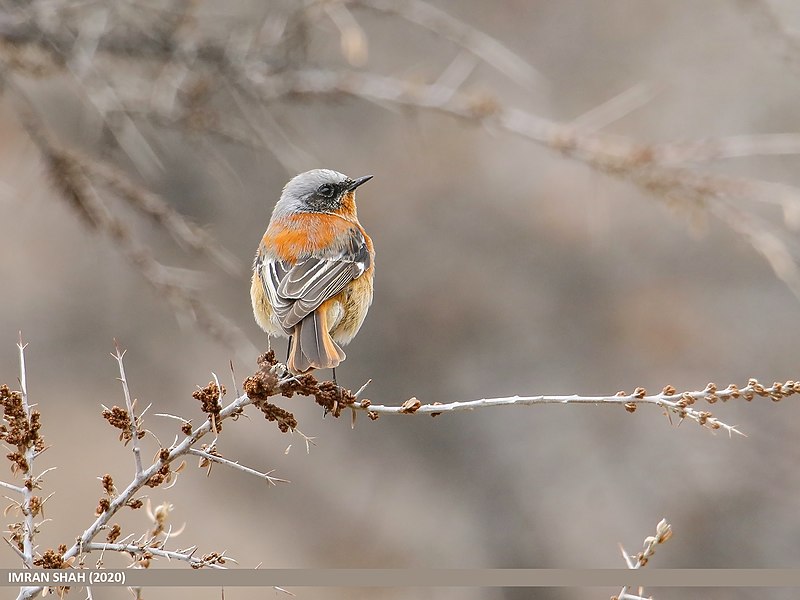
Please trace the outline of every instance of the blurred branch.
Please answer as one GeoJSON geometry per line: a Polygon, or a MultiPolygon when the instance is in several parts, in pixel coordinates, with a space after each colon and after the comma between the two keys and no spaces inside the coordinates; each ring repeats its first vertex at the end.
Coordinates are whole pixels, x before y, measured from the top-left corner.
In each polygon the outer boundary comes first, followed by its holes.
{"type": "MultiPolygon", "coordinates": [[[[723,175],[697,168],[697,163],[760,155],[800,154],[800,136],[793,134],[757,135],[650,144],[598,131],[651,99],[654,91],[639,84],[566,125],[502,103],[495,96],[463,93],[460,88],[474,66],[459,55],[433,85],[368,72],[309,69],[306,49],[313,24],[326,15],[337,25],[349,64],[360,64],[366,57],[367,36],[349,9],[366,9],[402,19],[430,31],[526,86],[540,78],[535,68],[496,39],[422,0],[340,0],[308,3],[286,15],[278,13],[258,24],[240,23],[244,33],[227,39],[202,28],[192,3],[177,0],[135,16],[119,13],[132,21],[113,28],[107,9],[89,4],[77,8],[57,1],[52,20],[38,10],[0,10],[0,58],[6,72],[35,78],[65,70],[79,81],[113,132],[116,122],[147,119],[156,125],[167,125],[188,135],[204,134],[272,153],[286,166],[299,162],[287,159],[283,141],[277,144],[263,127],[265,108],[277,101],[306,96],[333,98],[347,95],[379,104],[438,111],[493,130],[500,130],[532,141],[601,172],[632,183],[672,206],[708,212],[729,226],[768,261],[776,275],[800,298],[800,257],[793,235],[760,218],[746,205],[753,202],[777,204],[784,209],[784,227],[800,230],[800,190],[792,186],[752,178],[723,175]],[[76,54],[91,56],[94,77],[83,76],[76,54]],[[303,60],[285,59],[287,53],[303,60]]],[[[203,248],[213,259],[229,268],[231,257],[156,197],[134,185],[120,173],[95,161],[82,161],[87,177],[156,219],[179,241],[194,249],[203,248]]],[[[244,341],[243,336],[180,293],[180,286],[171,286],[167,295],[183,310],[192,313],[218,339],[244,341]]],[[[771,16],[773,23],[781,24],[764,1],[746,3],[771,16]]]]}
{"type": "MultiPolygon", "coordinates": [[[[100,191],[105,178],[94,179],[97,170],[106,171],[104,167],[98,167],[95,159],[84,156],[77,152],[60,147],[50,136],[33,113],[26,112],[23,124],[42,155],[45,167],[55,188],[91,229],[105,233],[114,242],[114,247],[127,258],[162,297],[170,302],[174,308],[180,312],[191,315],[202,330],[228,347],[243,353],[253,353],[255,349],[240,329],[222,315],[206,302],[201,294],[187,286],[179,276],[156,260],[148,249],[138,243],[130,229],[106,204],[100,191]]],[[[124,185],[121,180],[117,180],[117,185],[124,185]]]]}
{"type": "Polygon", "coordinates": [[[644,82],[640,82],[576,118],[569,123],[570,126],[584,133],[591,133],[606,127],[651,102],[657,95],[658,89],[654,86],[644,82]]]}
{"type": "MultiPolygon", "coordinates": [[[[206,232],[185,218],[160,197],[134,182],[119,169],[99,159],[60,145],[54,139],[42,117],[14,77],[18,72],[24,76],[47,76],[66,68],[82,82],[87,68],[77,68],[73,60],[78,52],[88,52],[87,60],[94,64],[100,60],[98,55],[119,50],[120,37],[105,35],[114,28],[107,22],[107,10],[101,7],[100,19],[92,21],[91,36],[81,38],[83,28],[76,34],[67,27],[52,28],[43,14],[32,7],[30,11],[19,8],[14,14],[0,10],[0,78],[21,106],[18,111],[22,124],[39,151],[55,188],[90,228],[105,233],[114,242],[113,247],[121,252],[155,289],[160,297],[166,299],[179,314],[189,315],[199,327],[213,338],[242,355],[252,355],[256,350],[241,331],[207,302],[187,281],[186,275],[159,263],[146,246],[138,242],[133,232],[110,205],[110,198],[120,199],[151,218],[183,246],[209,257],[229,273],[242,273],[238,261],[206,232]]],[[[146,48],[178,35],[178,22],[183,23],[185,15],[181,11],[178,19],[159,18],[159,27],[147,29],[140,33],[148,39],[136,51],[148,53],[146,48]]],[[[120,91],[104,82],[100,95],[116,99],[120,91]]],[[[185,44],[174,38],[170,52],[187,56],[185,44]]],[[[54,2],[53,13],[74,10],[74,6],[54,2]]],[[[175,5],[186,6],[191,4],[181,0],[175,5]]],[[[97,104],[90,92],[89,97],[97,104]]]]}
{"type": "Polygon", "coordinates": [[[344,0],[346,3],[385,13],[397,15],[410,22],[450,41],[479,58],[523,87],[531,89],[544,83],[546,79],[530,63],[512,51],[495,38],[469,25],[438,8],[420,0],[344,0]]]}
{"type": "MultiPolygon", "coordinates": [[[[671,526],[664,518],[657,524],[656,531],[656,535],[645,538],[643,545],[643,550],[634,556],[629,556],[620,544],[620,548],[623,557],[629,569],[635,570],[646,566],[650,559],[655,553],[656,546],[664,543],[672,537],[672,531],[671,526]]],[[[643,590],[640,588],[636,595],[628,593],[629,586],[623,586],[619,594],[611,597],[611,600],[647,600],[642,597],[643,590]]]]}
{"type": "Polygon", "coordinates": [[[782,59],[797,72],[800,68],[800,35],[789,30],[784,24],[781,17],[771,5],[768,0],[739,0],[738,4],[744,11],[752,17],[756,30],[762,33],[762,38],[778,52],[782,55],[782,59]]]}
{"type": "Polygon", "coordinates": [[[668,164],[674,164],[715,161],[729,159],[759,156],[775,156],[800,155],[800,134],[788,133],[760,134],[730,136],[683,142],[671,142],[653,145],[653,151],[657,162],[668,164]]]}
{"type": "Polygon", "coordinates": [[[344,2],[334,2],[326,1],[321,4],[323,9],[340,32],[342,54],[351,66],[361,66],[367,61],[368,49],[366,34],[347,7],[344,2]]]}
{"type": "Polygon", "coordinates": [[[197,252],[206,254],[221,267],[231,274],[242,274],[241,266],[236,258],[201,228],[186,219],[159,196],[134,183],[125,173],[113,166],[95,159],[84,160],[83,164],[89,176],[107,189],[112,194],[122,199],[149,216],[171,234],[176,242],[197,252]]]}
{"type": "Polygon", "coordinates": [[[797,228],[800,211],[800,188],[756,179],[723,175],[679,164],[694,159],[711,160],[712,156],[748,156],[770,152],[783,154],[799,148],[798,137],[755,136],[751,142],[746,135],[719,140],[689,143],[645,145],[623,137],[597,133],[588,133],[517,108],[504,106],[491,96],[471,96],[438,84],[419,84],[370,73],[346,71],[304,70],[276,76],[252,76],[236,79],[236,85],[258,102],[271,102],[284,97],[309,96],[351,96],[373,101],[441,112],[493,129],[497,129],[533,141],[565,156],[581,162],[593,169],[634,184],[668,204],[703,210],[712,207],[711,213],[729,226],[739,216],[747,216],[747,227],[739,222],[733,229],[765,258],[777,275],[800,300],[800,268],[790,243],[776,234],[777,228],[771,224],[762,224],[751,211],[741,208],[731,212],[731,201],[777,203],[783,207],[787,226],[797,228]]]}

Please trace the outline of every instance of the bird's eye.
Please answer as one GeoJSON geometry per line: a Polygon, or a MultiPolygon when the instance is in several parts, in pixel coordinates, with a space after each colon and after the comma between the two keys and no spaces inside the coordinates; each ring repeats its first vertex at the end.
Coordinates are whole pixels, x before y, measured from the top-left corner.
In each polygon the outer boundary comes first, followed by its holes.
{"type": "Polygon", "coordinates": [[[330,184],[322,184],[318,189],[318,194],[326,198],[330,198],[334,196],[335,191],[334,187],[330,184]]]}

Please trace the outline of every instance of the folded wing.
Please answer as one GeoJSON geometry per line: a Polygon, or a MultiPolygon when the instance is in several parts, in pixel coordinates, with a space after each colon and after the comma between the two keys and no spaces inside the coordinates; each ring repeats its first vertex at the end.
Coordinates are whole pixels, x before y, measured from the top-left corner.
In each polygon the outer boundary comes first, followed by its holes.
{"type": "Polygon", "coordinates": [[[303,319],[314,312],[323,302],[341,292],[348,284],[366,271],[371,266],[371,257],[363,234],[357,228],[353,228],[348,239],[341,249],[328,251],[317,255],[312,254],[299,260],[293,265],[281,260],[265,260],[261,266],[261,280],[279,323],[287,335],[291,334],[294,327],[303,319]]]}

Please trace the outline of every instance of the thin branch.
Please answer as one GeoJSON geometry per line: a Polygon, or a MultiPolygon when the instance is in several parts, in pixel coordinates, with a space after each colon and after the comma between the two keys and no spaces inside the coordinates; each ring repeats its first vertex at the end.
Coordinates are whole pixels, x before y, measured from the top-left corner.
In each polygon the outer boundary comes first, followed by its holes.
{"type": "Polygon", "coordinates": [[[124,369],[123,359],[125,352],[120,350],[118,343],[114,339],[115,349],[115,354],[111,355],[117,360],[120,375],[119,379],[122,385],[124,395],[127,409],[130,421],[130,429],[132,448],[135,460],[135,472],[137,477],[141,475],[143,470],[141,455],[141,450],[139,444],[139,419],[135,412],[134,402],[131,398],[124,369]]]}
{"type": "MultiPolygon", "coordinates": [[[[620,547],[627,565],[629,569],[637,570],[647,565],[650,558],[654,555],[657,545],[662,544],[669,540],[672,535],[671,525],[664,518],[657,524],[655,536],[649,536],[645,538],[642,551],[632,557],[627,554],[621,546],[620,547]]],[[[616,597],[612,597],[612,600],[635,600],[641,598],[641,588],[638,595],[633,595],[628,593],[628,586],[624,586],[616,597]]]]}
{"type": "Polygon", "coordinates": [[[386,13],[395,14],[410,22],[450,41],[476,56],[502,73],[518,84],[528,89],[542,86],[546,81],[543,75],[528,62],[495,38],[469,25],[436,7],[420,0],[349,0],[348,3],[386,13]]]}
{"type": "Polygon", "coordinates": [[[621,119],[652,101],[658,93],[657,87],[644,82],[640,82],[608,100],[577,117],[570,122],[571,126],[585,133],[594,132],[606,127],[612,123],[621,119]]]}
{"type": "Polygon", "coordinates": [[[23,342],[22,332],[19,332],[19,340],[17,345],[19,354],[20,374],[20,380],[22,399],[22,404],[28,418],[30,418],[30,410],[28,402],[27,382],[25,354],[24,352],[27,347],[27,344],[23,342]]]}
{"type": "Polygon", "coordinates": [[[9,546],[17,555],[24,562],[26,557],[25,556],[22,551],[18,548],[16,544],[15,544],[7,538],[3,537],[3,539],[9,546]]]}
{"type": "Polygon", "coordinates": [[[782,21],[781,16],[777,13],[768,0],[739,0],[738,4],[750,14],[754,20],[755,29],[762,33],[761,37],[779,53],[784,61],[797,72],[800,67],[800,36],[787,28],[782,21]]]}
{"type": "Polygon", "coordinates": [[[725,136],[721,137],[680,142],[667,142],[654,145],[653,149],[657,162],[667,164],[696,163],[759,156],[787,156],[800,154],[800,135],[793,133],[777,133],[773,134],[756,134],[725,136]]]}
{"type": "MultiPolygon", "coordinates": [[[[24,516],[23,546],[24,562],[27,568],[33,568],[34,533],[35,529],[34,520],[34,513],[32,509],[33,493],[33,484],[23,486],[23,493],[22,512],[24,516]]],[[[27,346],[24,342],[20,331],[18,343],[22,404],[28,423],[31,423],[31,410],[28,401],[25,350],[27,346]]],[[[25,461],[28,465],[23,474],[26,479],[33,481],[33,464],[37,450],[33,444],[28,444],[24,452],[25,461]]]]}
{"type": "Polygon", "coordinates": [[[25,488],[3,481],[0,481],[0,487],[13,491],[20,494],[25,494],[25,488]]]}
{"type": "Polygon", "coordinates": [[[170,551],[147,545],[140,545],[120,543],[105,543],[93,542],[85,545],[85,550],[90,551],[110,551],[124,553],[128,553],[134,556],[141,555],[148,553],[154,556],[166,558],[172,560],[178,560],[189,563],[194,568],[202,568],[200,567],[219,569],[225,569],[224,562],[229,561],[236,562],[231,558],[221,554],[217,554],[200,557],[193,556],[196,548],[180,551],[170,551]]]}
{"type": "Polygon", "coordinates": [[[340,32],[340,44],[342,53],[348,63],[354,66],[363,66],[367,59],[368,49],[366,34],[345,4],[337,2],[323,2],[323,9],[340,32]]]}
{"type": "Polygon", "coordinates": [[[736,427],[722,422],[709,412],[696,409],[692,405],[701,400],[711,403],[742,397],[749,401],[758,396],[778,401],[785,397],[800,393],[800,382],[788,381],[784,383],[777,382],[767,388],[754,379],[750,379],[742,389],[733,384],[721,390],[714,383],[709,383],[704,390],[679,393],[671,386],[666,386],[661,393],[650,395],[642,388],[638,388],[631,395],[620,391],[617,395],[601,396],[558,395],[517,396],[457,402],[421,404],[415,397],[398,406],[377,405],[365,400],[349,405],[353,409],[366,411],[375,416],[386,414],[427,414],[435,416],[445,413],[505,406],[528,406],[544,404],[572,404],[621,405],[632,413],[639,404],[657,405],[682,419],[689,419],[712,430],[723,429],[730,434],[745,435],[736,427]]]}
{"type": "Polygon", "coordinates": [[[230,460],[218,455],[194,448],[190,448],[188,453],[202,458],[208,461],[219,463],[266,480],[270,485],[277,485],[277,483],[289,483],[288,480],[270,476],[273,471],[264,473],[230,460]]]}

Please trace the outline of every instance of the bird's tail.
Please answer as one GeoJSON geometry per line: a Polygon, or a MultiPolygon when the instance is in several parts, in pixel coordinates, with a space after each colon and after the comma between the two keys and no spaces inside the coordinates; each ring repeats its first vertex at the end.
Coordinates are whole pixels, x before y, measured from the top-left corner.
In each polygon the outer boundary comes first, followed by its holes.
{"type": "Polygon", "coordinates": [[[327,325],[327,319],[324,310],[316,310],[298,323],[294,329],[289,350],[288,367],[291,372],[298,373],[304,373],[314,369],[322,369],[335,368],[346,356],[343,350],[330,336],[327,325]]]}

